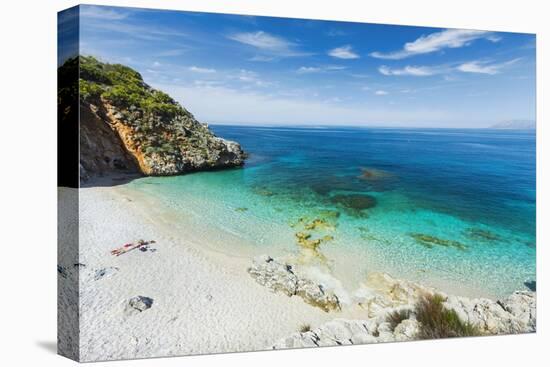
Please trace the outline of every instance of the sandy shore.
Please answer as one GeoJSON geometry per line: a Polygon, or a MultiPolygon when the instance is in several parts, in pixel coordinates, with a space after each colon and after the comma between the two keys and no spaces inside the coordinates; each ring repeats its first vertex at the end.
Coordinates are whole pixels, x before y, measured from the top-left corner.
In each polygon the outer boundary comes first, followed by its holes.
{"type": "MultiPolygon", "coordinates": [[[[318,325],[334,316],[305,303],[301,299],[273,293],[256,283],[246,272],[251,258],[231,257],[200,248],[201,243],[192,243],[185,238],[173,238],[158,226],[153,218],[120,187],[92,187],[80,189],[80,261],[81,265],[80,292],[81,359],[85,361],[175,355],[270,349],[274,342],[298,330],[301,324],[318,325]],[[110,254],[111,250],[139,239],[156,241],[148,251],[135,250],[117,257],[110,254]],[[137,295],[153,298],[153,306],[143,313],[128,308],[128,300],[137,295]]],[[[190,238],[201,238],[195,233],[190,238]]]]}

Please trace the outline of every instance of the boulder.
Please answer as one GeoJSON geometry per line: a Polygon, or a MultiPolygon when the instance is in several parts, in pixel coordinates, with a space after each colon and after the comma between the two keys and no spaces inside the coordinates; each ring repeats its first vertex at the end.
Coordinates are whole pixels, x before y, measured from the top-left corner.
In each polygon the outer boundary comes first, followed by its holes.
{"type": "Polygon", "coordinates": [[[153,299],[148,297],[142,296],[138,296],[131,298],[128,303],[131,308],[136,310],[140,312],[142,312],[152,307],[153,303],[153,299]]]}

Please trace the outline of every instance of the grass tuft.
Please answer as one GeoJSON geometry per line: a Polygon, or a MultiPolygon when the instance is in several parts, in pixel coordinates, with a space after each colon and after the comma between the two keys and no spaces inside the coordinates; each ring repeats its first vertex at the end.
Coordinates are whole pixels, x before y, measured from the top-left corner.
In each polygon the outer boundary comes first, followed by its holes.
{"type": "Polygon", "coordinates": [[[464,322],[460,319],[455,311],[446,309],[443,304],[444,300],[442,296],[436,294],[425,296],[418,301],[415,308],[416,317],[420,325],[418,339],[432,339],[456,337],[476,336],[481,335],[481,331],[470,323],[464,322]]]}
{"type": "Polygon", "coordinates": [[[393,332],[397,326],[403,321],[409,318],[410,316],[410,310],[396,310],[387,315],[386,321],[390,323],[390,327],[393,332]]]}
{"type": "Polygon", "coordinates": [[[311,325],[309,324],[302,324],[301,326],[300,324],[299,330],[301,333],[305,333],[311,331],[311,325]]]}

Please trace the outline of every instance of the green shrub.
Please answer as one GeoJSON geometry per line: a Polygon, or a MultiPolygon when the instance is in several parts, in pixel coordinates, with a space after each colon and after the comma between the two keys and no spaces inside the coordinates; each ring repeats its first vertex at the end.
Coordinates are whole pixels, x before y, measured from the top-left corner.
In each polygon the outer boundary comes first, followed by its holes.
{"type": "Polygon", "coordinates": [[[140,74],[136,71],[124,65],[103,63],[91,56],[80,56],[80,95],[82,100],[91,102],[95,101],[101,97],[108,101],[115,106],[122,109],[128,109],[133,106],[146,114],[157,116],[160,123],[172,120],[176,115],[186,115],[187,111],[185,110],[167,94],[149,87],[144,83],[140,74]]]}
{"type": "Polygon", "coordinates": [[[302,324],[301,326],[300,324],[299,330],[301,333],[305,333],[311,331],[311,325],[309,324],[302,324]]]}
{"type": "Polygon", "coordinates": [[[455,337],[477,336],[481,334],[480,330],[471,324],[461,320],[455,311],[446,309],[443,304],[444,300],[442,296],[438,295],[429,295],[424,297],[419,300],[415,307],[416,318],[420,324],[418,339],[433,339],[455,337]]]}
{"type": "Polygon", "coordinates": [[[387,315],[386,320],[386,321],[390,323],[390,327],[392,331],[403,321],[409,318],[410,316],[410,311],[408,310],[396,310],[387,315]]]}

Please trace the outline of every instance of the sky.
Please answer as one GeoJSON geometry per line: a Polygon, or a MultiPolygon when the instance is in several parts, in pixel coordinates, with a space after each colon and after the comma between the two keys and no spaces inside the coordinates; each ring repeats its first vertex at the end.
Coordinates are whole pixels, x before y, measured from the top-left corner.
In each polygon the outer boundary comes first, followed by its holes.
{"type": "Polygon", "coordinates": [[[139,71],[147,83],[168,93],[190,111],[202,122],[228,124],[287,125],[348,125],[414,127],[486,127],[503,121],[535,119],[535,35],[528,34],[328,21],[96,6],[80,6],[80,54],[94,56],[105,62],[125,64],[139,71]]]}

